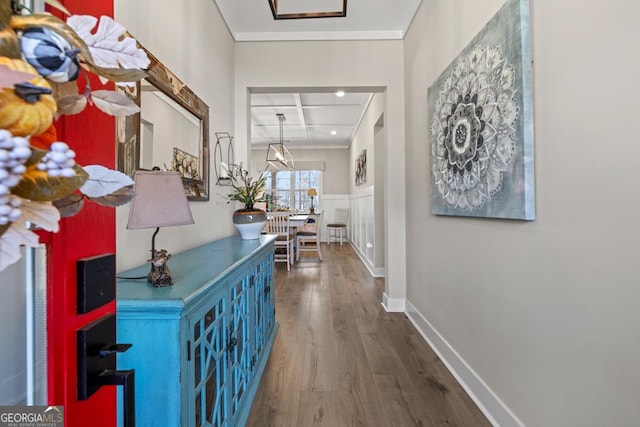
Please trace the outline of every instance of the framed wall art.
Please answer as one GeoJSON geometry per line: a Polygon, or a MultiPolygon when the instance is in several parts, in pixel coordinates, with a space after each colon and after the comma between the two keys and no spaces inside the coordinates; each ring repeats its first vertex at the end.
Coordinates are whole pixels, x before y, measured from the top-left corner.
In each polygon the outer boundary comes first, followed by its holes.
{"type": "Polygon", "coordinates": [[[179,148],[174,147],[173,152],[173,170],[178,172],[182,178],[193,179],[197,179],[199,175],[199,161],[198,157],[187,152],[179,148]]]}
{"type": "Polygon", "coordinates": [[[531,220],[535,219],[534,178],[532,72],[529,0],[508,0],[496,14],[434,82],[428,89],[428,100],[431,184],[431,208],[433,214],[531,220]]]}
{"type": "Polygon", "coordinates": [[[366,152],[366,149],[360,153],[356,159],[355,170],[355,185],[358,186],[366,182],[367,178],[366,152]]]}

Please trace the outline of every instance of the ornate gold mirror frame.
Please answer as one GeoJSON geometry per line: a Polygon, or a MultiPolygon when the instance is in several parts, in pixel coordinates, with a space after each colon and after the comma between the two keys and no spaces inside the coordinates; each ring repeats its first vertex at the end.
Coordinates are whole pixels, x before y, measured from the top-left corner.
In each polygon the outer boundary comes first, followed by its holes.
{"type": "MultiPolygon", "coordinates": [[[[147,54],[151,62],[147,71],[148,75],[145,80],[199,120],[200,136],[199,153],[191,153],[190,159],[198,164],[196,172],[185,173],[176,161],[178,155],[184,154],[179,146],[174,148],[174,160],[171,166],[163,165],[153,165],[180,172],[188,199],[195,201],[209,201],[210,175],[209,165],[210,161],[209,136],[209,106],[144,47],[140,46],[147,54]]],[[[141,168],[141,117],[144,113],[139,113],[131,116],[117,118],[116,140],[117,150],[117,169],[131,177],[136,170],[141,168]]],[[[133,99],[142,108],[141,102],[143,87],[143,83],[138,82],[135,86],[122,89],[125,94],[133,99]]],[[[176,145],[181,141],[175,141],[176,145]]]]}

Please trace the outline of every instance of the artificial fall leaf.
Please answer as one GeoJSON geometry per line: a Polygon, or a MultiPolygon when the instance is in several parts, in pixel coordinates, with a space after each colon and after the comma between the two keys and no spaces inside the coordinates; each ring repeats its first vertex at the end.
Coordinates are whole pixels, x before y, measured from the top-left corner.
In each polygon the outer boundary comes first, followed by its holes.
{"type": "Polygon", "coordinates": [[[0,88],[12,88],[16,84],[26,82],[37,76],[32,74],[11,69],[5,65],[0,65],[0,88]]]}
{"type": "Polygon", "coordinates": [[[101,17],[95,33],[91,33],[97,22],[95,17],[87,15],[75,15],[68,18],[67,23],[85,42],[89,48],[93,58],[93,63],[99,67],[108,68],[121,68],[141,70],[147,68],[150,62],[148,57],[142,49],[138,48],[136,40],[130,37],[126,37],[126,28],[106,15],[101,17]]]}
{"type": "Polygon", "coordinates": [[[133,100],[122,94],[114,91],[102,90],[99,90],[91,92],[91,99],[97,108],[110,115],[115,116],[127,116],[140,112],[140,108],[133,100]]]}
{"type": "Polygon", "coordinates": [[[67,96],[78,95],[79,93],[78,86],[76,82],[72,81],[61,83],[50,81],[48,81],[52,89],[54,98],[57,100],[63,98],[67,96]]]}
{"type": "Polygon", "coordinates": [[[85,167],[85,171],[88,173],[89,177],[85,184],[79,190],[88,197],[94,198],[106,196],[124,187],[133,185],[133,180],[128,176],[118,171],[112,170],[100,165],[90,165],[85,167]]]}
{"type": "Polygon", "coordinates": [[[59,1],[55,0],[45,0],[45,3],[56,9],[60,10],[61,11],[65,14],[69,16],[71,15],[70,13],[59,1]]]}
{"type": "Polygon", "coordinates": [[[21,52],[20,43],[16,33],[13,29],[8,26],[0,30],[0,56],[5,56],[11,58],[17,59],[21,58],[21,52]]]}
{"type": "Polygon", "coordinates": [[[90,199],[95,202],[103,206],[112,207],[116,207],[124,205],[130,202],[135,197],[135,193],[132,187],[128,186],[120,189],[112,193],[102,197],[91,197],[90,199]]]}
{"type": "Polygon", "coordinates": [[[97,66],[91,63],[86,63],[85,65],[90,71],[104,78],[118,83],[129,82],[135,82],[148,76],[145,71],[133,69],[113,68],[106,68],[97,66]]]}
{"type": "Polygon", "coordinates": [[[37,235],[29,230],[23,220],[11,224],[0,236],[0,271],[4,270],[8,266],[18,261],[21,257],[21,252],[20,247],[24,245],[32,247],[37,247],[39,239],[37,235]]]}
{"type": "Polygon", "coordinates": [[[32,223],[49,232],[58,232],[59,228],[60,212],[49,202],[36,202],[29,200],[23,200],[22,204],[20,207],[22,214],[21,219],[32,223]]]}
{"type": "Polygon", "coordinates": [[[80,113],[86,108],[87,102],[87,98],[79,93],[78,87],[75,81],[60,83],[50,82],[57,105],[56,119],[63,115],[72,115],[80,113]]]}
{"type": "Polygon", "coordinates": [[[5,27],[9,24],[11,16],[13,12],[12,7],[12,2],[11,2],[4,0],[0,4],[0,29],[5,27]]]}
{"type": "Polygon", "coordinates": [[[15,238],[11,232],[12,228],[8,227],[3,234],[0,235],[0,272],[10,265],[18,261],[21,257],[20,244],[15,243],[15,238]]]}
{"type": "Polygon", "coordinates": [[[18,185],[12,188],[12,193],[22,198],[41,202],[54,201],[72,193],[86,182],[88,175],[80,165],[73,166],[76,173],[72,178],[60,177],[50,177],[46,171],[41,171],[37,169],[37,164],[47,152],[43,150],[33,148],[31,157],[25,164],[27,169],[18,185]]]}
{"type": "Polygon", "coordinates": [[[62,218],[65,218],[73,216],[80,212],[84,205],[84,198],[82,194],[73,193],[60,199],[54,201],[53,204],[58,210],[62,218]]]}
{"type": "Polygon", "coordinates": [[[57,100],[57,115],[73,115],[77,114],[81,112],[86,108],[87,102],[87,98],[82,95],[70,95],[61,98],[57,100]]]}

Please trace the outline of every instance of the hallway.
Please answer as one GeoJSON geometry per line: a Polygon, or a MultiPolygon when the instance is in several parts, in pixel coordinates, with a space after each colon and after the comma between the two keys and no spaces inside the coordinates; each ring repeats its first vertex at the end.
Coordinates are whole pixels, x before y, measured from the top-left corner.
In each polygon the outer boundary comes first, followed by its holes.
{"type": "Polygon", "coordinates": [[[337,427],[350,426],[477,426],[490,425],[405,316],[400,313],[386,313],[380,304],[385,279],[372,279],[350,245],[323,245],[324,263],[306,262],[296,263],[288,273],[284,265],[276,264],[276,314],[280,327],[246,426],[333,426],[337,427]]]}

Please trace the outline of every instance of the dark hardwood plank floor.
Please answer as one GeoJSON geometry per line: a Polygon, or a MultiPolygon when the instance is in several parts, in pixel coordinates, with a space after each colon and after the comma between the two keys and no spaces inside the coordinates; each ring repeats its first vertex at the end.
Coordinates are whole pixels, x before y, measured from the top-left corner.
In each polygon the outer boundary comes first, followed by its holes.
{"type": "Polygon", "coordinates": [[[275,426],[279,427],[332,426],[396,427],[411,426],[486,426],[490,424],[423,339],[403,313],[386,313],[380,304],[384,287],[384,279],[373,279],[349,245],[323,244],[324,262],[304,261],[295,264],[288,273],[284,264],[276,263],[276,315],[280,326],[246,426],[275,426]]]}

